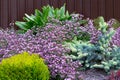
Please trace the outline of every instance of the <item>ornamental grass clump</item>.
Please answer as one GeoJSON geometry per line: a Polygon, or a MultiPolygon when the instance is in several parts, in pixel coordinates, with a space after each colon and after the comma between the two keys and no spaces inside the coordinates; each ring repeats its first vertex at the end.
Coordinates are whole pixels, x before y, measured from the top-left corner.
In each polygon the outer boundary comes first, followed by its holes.
{"type": "Polygon", "coordinates": [[[47,65],[45,65],[44,60],[41,58],[40,58],[38,54],[30,54],[27,52],[23,52],[23,53],[15,55],[9,58],[3,59],[0,65],[0,80],[49,80],[50,75],[47,65]]]}

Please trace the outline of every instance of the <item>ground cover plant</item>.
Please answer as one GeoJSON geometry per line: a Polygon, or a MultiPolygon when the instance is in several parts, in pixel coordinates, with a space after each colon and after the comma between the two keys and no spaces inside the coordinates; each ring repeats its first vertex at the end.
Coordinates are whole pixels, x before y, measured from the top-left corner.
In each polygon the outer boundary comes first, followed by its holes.
{"type": "Polygon", "coordinates": [[[20,53],[24,51],[26,51],[30,53],[38,53],[41,57],[45,59],[45,61],[47,64],[50,70],[51,78],[51,79],[55,78],[55,79],[59,78],[57,79],[68,79],[66,78],[75,79],[77,74],[79,77],[79,73],[76,71],[78,66],[79,68],[80,66],[79,62],[71,62],[71,59],[65,57],[64,55],[67,50],[63,47],[62,46],[61,44],[57,44],[57,43],[49,39],[50,40],[46,39],[46,40],[41,38],[41,36],[33,35],[32,31],[29,31],[24,34],[17,34],[13,32],[5,31],[1,31],[1,40],[4,40],[5,42],[2,41],[3,43],[0,49],[1,57],[1,59],[8,57],[9,57],[18,53],[20,53]]]}
{"type": "MultiPolygon", "coordinates": [[[[16,30],[12,31],[8,29],[9,30],[0,30],[0,60],[4,60],[4,58],[7,58],[23,52],[25,51],[30,53],[30,54],[34,53],[38,54],[44,59],[45,63],[48,67],[50,72],[50,80],[84,80],[84,74],[81,73],[84,68],[85,71],[89,69],[97,69],[101,70],[105,72],[109,72],[112,70],[119,69],[120,65],[120,57],[119,59],[120,53],[120,40],[119,34],[120,30],[119,26],[119,22],[113,19],[107,22],[105,22],[103,17],[99,17],[93,20],[88,18],[87,19],[83,19],[83,15],[77,14],[69,14],[68,11],[65,11],[65,6],[61,7],[60,9],[56,8],[56,9],[50,6],[46,6],[42,8],[42,11],[36,10],[35,9],[35,14],[30,16],[26,14],[24,15],[27,17],[24,17],[25,22],[22,22],[16,21],[16,25],[19,27],[22,32],[25,32],[22,34],[18,33],[16,30]]],[[[101,80],[101,78],[97,79],[101,80]]]]}

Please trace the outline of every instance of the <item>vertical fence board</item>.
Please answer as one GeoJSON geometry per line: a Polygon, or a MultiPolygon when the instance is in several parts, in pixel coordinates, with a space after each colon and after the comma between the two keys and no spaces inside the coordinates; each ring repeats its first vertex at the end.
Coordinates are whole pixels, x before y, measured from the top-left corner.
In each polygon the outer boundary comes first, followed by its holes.
{"type": "Polygon", "coordinates": [[[1,0],[0,1],[0,27],[2,27],[1,24],[2,26],[1,21],[1,11],[2,13],[1,8],[2,8],[1,5],[1,0]]]}
{"type": "Polygon", "coordinates": [[[25,0],[18,0],[17,5],[18,3],[18,20],[22,20],[25,13],[26,13],[25,8],[26,8],[25,5],[25,0]]]}
{"type": "MultiPolygon", "coordinates": [[[[8,3],[8,15],[9,19],[8,17],[8,23],[11,23],[12,20],[11,19],[12,16],[11,15],[12,12],[11,7],[11,1],[9,0],[8,3]]],[[[17,16],[16,15],[16,17],[17,17],[17,16]]]]}
{"type": "Polygon", "coordinates": [[[2,0],[1,3],[1,24],[3,28],[4,28],[8,27],[9,23],[8,25],[8,1],[6,0],[2,0]]]}
{"type": "Polygon", "coordinates": [[[82,11],[82,7],[83,3],[82,5],[82,0],[75,0],[75,11],[78,13],[83,14],[82,11]]]}
{"type": "MultiPolygon", "coordinates": [[[[99,16],[101,16],[105,17],[105,0],[98,0],[99,5],[98,3],[99,8],[97,9],[99,9],[98,13],[99,11],[99,16]]],[[[93,15],[94,15],[94,14],[93,13],[93,15]]]]}
{"type": "Polygon", "coordinates": [[[105,9],[106,8],[105,10],[106,12],[105,11],[106,17],[107,20],[111,18],[113,18],[113,12],[114,14],[113,10],[114,6],[113,8],[113,0],[104,0],[107,2],[105,3],[106,5],[105,9]]]}
{"type": "Polygon", "coordinates": [[[9,23],[14,22],[17,20],[17,1],[16,0],[13,0],[9,1],[9,9],[8,7],[9,11],[9,23]]]}
{"type": "Polygon", "coordinates": [[[59,7],[58,4],[58,0],[50,0],[50,5],[55,7],[55,8],[59,7]]]}
{"type": "Polygon", "coordinates": [[[67,9],[70,13],[75,12],[75,1],[73,0],[66,0],[66,5],[67,9]]]}
{"type": "Polygon", "coordinates": [[[65,3],[66,5],[66,0],[59,0],[58,3],[59,8],[60,7],[64,5],[65,3]]]}
{"type": "Polygon", "coordinates": [[[34,12],[34,0],[26,0],[25,8],[27,9],[25,9],[27,14],[30,14],[34,12]]]}
{"type": "Polygon", "coordinates": [[[50,5],[50,0],[43,0],[40,2],[42,2],[41,6],[44,7],[42,6],[50,5]]]}
{"type": "Polygon", "coordinates": [[[114,18],[119,19],[120,21],[120,0],[114,0],[114,18]]]}
{"type": "Polygon", "coordinates": [[[42,1],[44,0],[34,0],[34,9],[37,9],[41,10],[42,5],[42,1]]]}
{"type": "Polygon", "coordinates": [[[98,17],[98,0],[91,0],[91,8],[90,15],[91,13],[91,18],[95,18],[98,17]],[[93,14],[94,14],[94,15],[93,16],[93,14]]]}
{"type": "Polygon", "coordinates": [[[90,14],[91,10],[90,12],[90,0],[83,0],[83,15],[85,15],[85,17],[91,17],[90,14]]]}

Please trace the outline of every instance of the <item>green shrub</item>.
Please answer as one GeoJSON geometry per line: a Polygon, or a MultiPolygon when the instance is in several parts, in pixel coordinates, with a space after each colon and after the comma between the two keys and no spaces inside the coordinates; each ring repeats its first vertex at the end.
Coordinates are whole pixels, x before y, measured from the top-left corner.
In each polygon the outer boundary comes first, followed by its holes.
{"type": "Polygon", "coordinates": [[[18,54],[13,56],[9,58],[3,59],[0,65],[0,80],[49,80],[49,72],[48,68],[44,63],[44,62],[42,58],[38,58],[40,57],[36,54],[30,54],[32,55],[28,54],[30,53],[24,52],[22,54],[18,54]]]}
{"type": "Polygon", "coordinates": [[[106,22],[102,21],[100,22],[99,23],[99,27],[100,25],[99,31],[100,29],[101,33],[98,37],[99,38],[97,43],[96,44],[92,44],[89,42],[77,41],[76,39],[71,42],[66,42],[65,45],[68,46],[69,49],[71,49],[71,53],[70,53],[67,55],[73,59],[73,61],[75,60],[79,60],[82,64],[84,69],[91,68],[99,68],[103,69],[107,72],[112,69],[119,69],[120,67],[120,48],[115,46],[111,47],[110,46],[110,41],[114,33],[114,30],[111,29],[110,31],[107,31],[108,24],[107,26],[106,22]]]}
{"type": "MultiPolygon", "coordinates": [[[[110,19],[107,23],[108,23],[109,27],[112,27],[116,29],[120,27],[120,22],[118,20],[114,19],[110,19]]],[[[99,22],[104,22],[104,18],[101,16],[97,17],[97,18],[93,20],[94,25],[98,30],[100,27],[99,22]]]]}
{"type": "Polygon", "coordinates": [[[110,19],[108,22],[109,26],[115,28],[116,29],[120,27],[120,22],[118,20],[114,19],[110,19]]]}
{"type": "Polygon", "coordinates": [[[103,22],[102,23],[104,22],[104,18],[101,16],[97,17],[97,18],[93,20],[94,25],[98,30],[100,27],[99,22],[103,22]]]}

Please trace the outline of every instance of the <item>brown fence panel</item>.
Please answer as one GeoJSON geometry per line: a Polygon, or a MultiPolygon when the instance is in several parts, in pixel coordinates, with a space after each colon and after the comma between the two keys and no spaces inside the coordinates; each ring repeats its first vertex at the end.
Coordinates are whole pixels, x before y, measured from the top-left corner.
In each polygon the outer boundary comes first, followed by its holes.
{"type": "Polygon", "coordinates": [[[67,9],[70,13],[75,12],[75,0],[66,0],[66,5],[67,9]]]}
{"type": "Polygon", "coordinates": [[[25,9],[27,13],[33,13],[34,11],[34,0],[26,0],[25,5],[25,9]]]}
{"type": "Polygon", "coordinates": [[[120,20],[120,0],[0,0],[0,27],[4,27],[4,28],[9,27],[9,25],[11,22],[15,22],[17,20],[22,20],[23,17],[25,13],[30,14],[34,13],[34,10],[37,9],[41,10],[41,7],[49,4],[50,5],[55,7],[59,7],[63,5],[65,2],[66,4],[66,9],[69,10],[70,13],[74,12],[75,13],[79,13],[84,15],[86,19],[87,17],[92,18],[96,18],[97,16],[101,16],[105,17],[106,20],[113,18],[115,18],[119,20],[120,20]]]}
{"type": "Polygon", "coordinates": [[[86,17],[90,17],[91,7],[90,9],[91,6],[90,1],[92,0],[83,0],[83,4],[82,2],[83,6],[83,13],[86,17]]]}
{"type": "Polygon", "coordinates": [[[113,0],[114,2],[114,18],[119,19],[120,19],[120,0],[113,0]]]}
{"type": "Polygon", "coordinates": [[[83,6],[82,1],[84,0],[75,0],[75,12],[78,13],[83,14],[82,9],[83,11],[83,7],[82,4],[83,6]]]}
{"type": "Polygon", "coordinates": [[[54,8],[58,7],[59,4],[58,3],[59,0],[48,0],[50,1],[50,5],[56,7],[54,8]]]}
{"type": "MultiPolygon", "coordinates": [[[[105,0],[98,0],[98,5],[99,9],[98,7],[99,12],[98,10],[99,16],[102,16],[106,18],[105,15],[105,0]]],[[[112,15],[111,17],[113,17],[112,15]]],[[[94,14],[93,13],[93,15],[94,15],[94,14]]]]}
{"type": "Polygon", "coordinates": [[[59,7],[63,6],[64,3],[66,3],[66,0],[58,0],[59,7]]]}
{"type": "Polygon", "coordinates": [[[9,21],[7,20],[9,20],[8,17],[9,19],[8,13],[9,9],[8,11],[8,0],[4,0],[0,1],[1,2],[0,7],[1,11],[0,9],[1,16],[0,14],[1,22],[0,23],[1,23],[0,27],[2,24],[2,27],[5,27],[3,28],[7,27],[9,21]]]}
{"type": "MultiPolygon", "coordinates": [[[[106,0],[105,5],[106,3],[105,9],[106,13],[105,11],[106,15],[106,19],[108,19],[112,17],[113,17],[113,15],[114,11],[113,13],[114,6],[113,8],[114,4],[114,1],[116,0],[106,0]]],[[[117,0],[117,1],[118,1],[119,0],[117,0]]]]}
{"type": "Polygon", "coordinates": [[[98,16],[99,7],[98,4],[98,0],[91,0],[91,8],[90,12],[91,18],[94,18],[98,16]],[[93,16],[93,14],[94,14],[94,15],[93,16]]]}
{"type": "Polygon", "coordinates": [[[0,28],[1,26],[1,0],[0,2],[0,28]]]}
{"type": "MultiPolygon", "coordinates": [[[[8,26],[9,24],[9,23],[14,22],[17,20],[17,0],[9,0],[8,3],[8,18],[7,16],[8,20],[8,26]]],[[[6,25],[6,27],[7,27],[7,26],[6,25]]]]}
{"type": "MultiPolygon", "coordinates": [[[[17,0],[17,6],[18,4],[17,8],[17,12],[18,16],[17,15],[18,20],[22,20],[22,16],[23,18],[24,13],[26,13],[25,9],[26,11],[25,7],[26,8],[25,2],[26,4],[25,0],[17,0]]],[[[11,15],[12,15],[12,14],[11,13],[11,15]]]]}
{"type": "MultiPolygon", "coordinates": [[[[50,0],[42,0],[41,3],[41,7],[45,6],[49,4],[50,5],[51,4],[50,0]]],[[[40,5],[39,2],[38,5],[40,5]]],[[[56,1],[57,1],[58,0],[56,0],[56,1]]]]}

